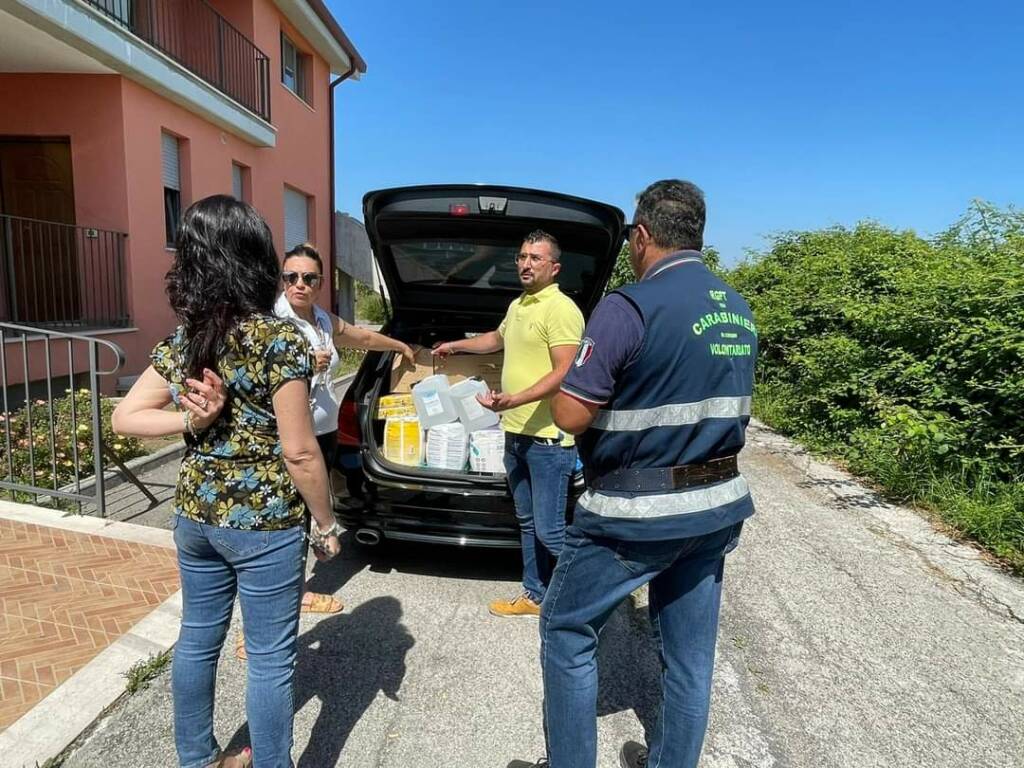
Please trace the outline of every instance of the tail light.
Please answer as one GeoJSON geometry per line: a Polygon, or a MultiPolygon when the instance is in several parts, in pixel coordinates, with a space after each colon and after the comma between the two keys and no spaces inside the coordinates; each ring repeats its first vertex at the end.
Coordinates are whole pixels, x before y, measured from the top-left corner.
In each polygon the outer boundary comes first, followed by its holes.
{"type": "Polygon", "coordinates": [[[358,421],[357,407],[354,398],[349,398],[347,394],[340,405],[338,421],[338,435],[337,440],[339,445],[357,447],[361,446],[361,433],[358,421]]]}

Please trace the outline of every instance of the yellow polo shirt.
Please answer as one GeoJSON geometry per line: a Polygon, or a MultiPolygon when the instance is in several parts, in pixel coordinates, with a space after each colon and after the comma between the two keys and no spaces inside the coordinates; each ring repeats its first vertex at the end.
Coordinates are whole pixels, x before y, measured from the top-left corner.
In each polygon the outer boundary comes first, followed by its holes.
{"type": "MultiPolygon", "coordinates": [[[[498,330],[504,340],[504,359],[502,373],[502,391],[512,394],[527,389],[553,370],[550,349],[559,346],[579,346],[584,327],[584,320],[581,312],[573,300],[561,292],[557,284],[553,284],[534,294],[524,293],[512,302],[498,330]]],[[[549,400],[542,400],[505,411],[502,415],[502,427],[505,432],[548,438],[562,438],[563,445],[572,446],[573,437],[561,432],[553,421],[549,400]]]]}

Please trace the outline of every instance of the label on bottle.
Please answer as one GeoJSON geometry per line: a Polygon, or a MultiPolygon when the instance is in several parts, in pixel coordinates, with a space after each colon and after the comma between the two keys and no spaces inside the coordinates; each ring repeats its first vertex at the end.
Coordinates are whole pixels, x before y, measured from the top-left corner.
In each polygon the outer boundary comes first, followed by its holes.
{"type": "Polygon", "coordinates": [[[444,409],[439,393],[435,390],[431,390],[422,394],[422,403],[428,417],[432,417],[442,414],[444,409]]]}
{"type": "Polygon", "coordinates": [[[464,408],[468,420],[473,421],[485,416],[485,409],[473,395],[462,399],[462,407],[464,408]]]}

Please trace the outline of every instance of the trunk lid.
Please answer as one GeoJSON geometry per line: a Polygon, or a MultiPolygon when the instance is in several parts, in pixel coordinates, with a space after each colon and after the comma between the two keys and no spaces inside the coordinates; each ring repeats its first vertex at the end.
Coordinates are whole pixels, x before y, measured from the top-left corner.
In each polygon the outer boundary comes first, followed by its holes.
{"type": "Polygon", "coordinates": [[[623,242],[624,214],[615,206],[551,192],[494,185],[439,185],[396,188],[370,192],[364,197],[363,208],[367,232],[390,297],[396,321],[429,314],[437,318],[448,315],[502,317],[511,301],[522,291],[513,260],[525,235],[541,228],[558,238],[562,251],[562,268],[557,280],[563,292],[574,299],[587,316],[601,296],[623,242]]]}

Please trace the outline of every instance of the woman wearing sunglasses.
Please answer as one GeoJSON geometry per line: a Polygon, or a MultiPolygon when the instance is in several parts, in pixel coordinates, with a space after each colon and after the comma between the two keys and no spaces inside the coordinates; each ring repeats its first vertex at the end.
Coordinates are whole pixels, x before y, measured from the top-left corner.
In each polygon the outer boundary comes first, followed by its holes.
{"type": "MultiPolygon", "coordinates": [[[[345,346],[368,350],[397,351],[411,361],[415,358],[413,350],[404,343],[374,331],[352,325],[317,305],[322,285],[323,267],[320,255],[312,245],[304,244],[287,251],[282,266],[283,292],[276,301],[274,310],[278,317],[290,319],[297,325],[314,354],[314,367],[309,401],[316,438],[327,467],[331,468],[337,444],[337,426],[340,404],[332,383],[332,373],[339,363],[338,346],[345,346]]],[[[342,610],[343,604],[332,595],[306,591],[302,599],[302,612],[335,613],[342,610]]],[[[236,645],[236,656],[246,658],[244,636],[240,632],[236,645]]]]}
{"type": "Polygon", "coordinates": [[[244,768],[254,761],[261,768],[290,768],[293,724],[293,678],[305,557],[304,520],[308,510],[315,522],[310,538],[319,558],[330,558],[339,552],[339,527],[333,515],[327,475],[308,416],[309,382],[313,374],[309,346],[295,326],[272,315],[281,275],[269,228],[254,208],[229,196],[217,195],[198,201],[183,214],[173,265],[166,278],[168,299],[181,325],[153,349],[152,362],[114,412],[111,426],[119,433],[144,437],[183,433],[187,447],[176,485],[174,529],[183,594],[182,622],[172,667],[175,744],[182,768],[244,768]],[[246,703],[252,750],[223,755],[212,730],[218,658],[229,626],[236,593],[240,595],[242,614],[249,629],[246,703]]]}

